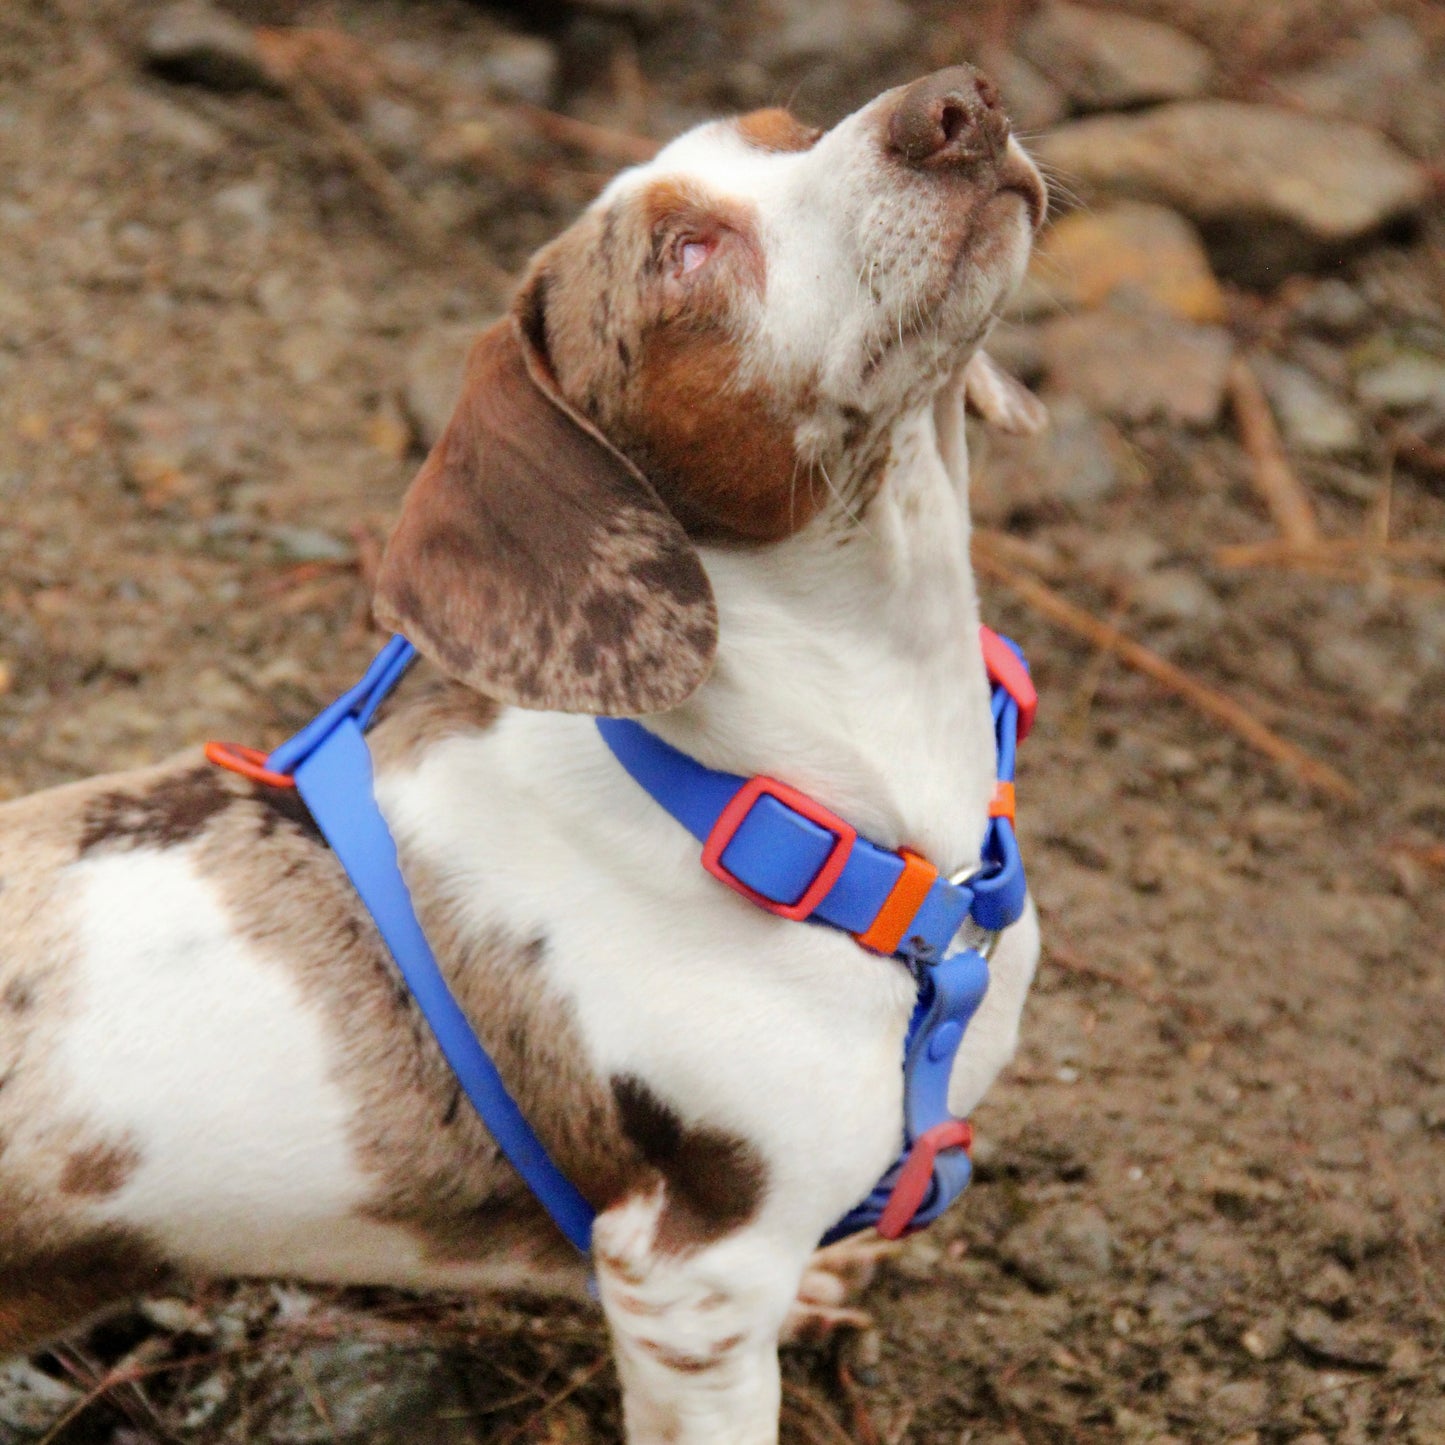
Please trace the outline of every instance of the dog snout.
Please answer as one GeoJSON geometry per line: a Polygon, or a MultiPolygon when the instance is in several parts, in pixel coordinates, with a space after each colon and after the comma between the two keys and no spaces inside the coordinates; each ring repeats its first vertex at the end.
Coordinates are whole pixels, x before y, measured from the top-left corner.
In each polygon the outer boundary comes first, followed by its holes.
{"type": "Polygon", "coordinates": [[[1008,143],[1009,124],[995,83],[972,66],[961,64],[934,73],[908,85],[896,98],[887,128],[888,144],[908,165],[915,168],[966,167],[998,159],[1008,143]]]}

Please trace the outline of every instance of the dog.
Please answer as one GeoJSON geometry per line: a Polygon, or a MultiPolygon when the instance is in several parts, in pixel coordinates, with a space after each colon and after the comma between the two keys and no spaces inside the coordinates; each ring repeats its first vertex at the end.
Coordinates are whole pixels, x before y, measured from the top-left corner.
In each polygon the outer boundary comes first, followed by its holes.
{"type": "MultiPolygon", "coordinates": [[[[462,1096],[355,891],[294,793],[214,768],[195,755],[54,790],[0,807],[0,1351],[36,1346],[174,1275],[289,1277],[442,1291],[587,1291],[589,1263],[614,1342],[630,1442],[773,1442],[779,1414],[778,1342],[820,1236],[874,1185],[899,1152],[902,1047],[916,995],[910,970],[833,929],[802,926],[755,908],[699,868],[695,842],[617,766],[592,715],[628,715],[706,766],[788,779],[886,848],[913,848],[947,873],[977,865],[995,777],[995,744],[969,549],[964,402],[1011,429],[1035,425],[1037,403],[977,349],[1025,267],[1046,194],[986,78],[958,66],[886,93],[824,133],[777,109],[699,126],[612,182],[581,218],[533,259],[510,313],[475,342],[454,416],[409,490],[379,573],[375,613],[427,658],[371,735],[376,794],[433,951],[526,1118],[596,1212],[590,1262],[563,1242],[462,1096]]],[[[948,1104],[966,1114],[1012,1054],[1039,944],[1033,907],[997,941],[989,986],[953,1068],[948,1104]]]]}

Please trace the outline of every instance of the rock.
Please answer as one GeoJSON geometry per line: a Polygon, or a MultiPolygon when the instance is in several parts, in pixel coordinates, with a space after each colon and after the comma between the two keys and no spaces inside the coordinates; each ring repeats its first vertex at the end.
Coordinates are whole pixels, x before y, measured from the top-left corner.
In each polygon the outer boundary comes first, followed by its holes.
{"type": "Polygon", "coordinates": [[[1093,408],[1126,421],[1139,422],[1158,417],[1186,426],[1207,427],[1215,421],[1221,409],[1232,352],[1230,333],[1219,327],[1190,325],[1157,313],[1100,312],[1055,319],[1042,329],[1047,378],[1052,387],[1076,395],[1093,408]]]}
{"type": "Polygon", "coordinates": [[[1309,668],[1317,680],[1332,688],[1351,696],[1364,705],[1391,713],[1403,713],[1414,685],[1414,678],[1399,666],[1396,657],[1389,649],[1368,639],[1340,631],[1337,621],[1325,620],[1311,640],[1307,655],[1309,668]]]}
{"type": "Polygon", "coordinates": [[[1363,31],[1309,69],[1278,77],[1269,88],[1285,102],[1318,115],[1342,117],[1389,130],[1411,105],[1430,98],[1430,53],[1417,31],[1402,15],[1383,15],[1366,26],[1363,31]]]}
{"type": "Polygon", "coordinates": [[[1138,580],[1131,595],[1135,608],[1146,620],[1166,625],[1182,625],[1210,629],[1218,627],[1225,618],[1224,606],[1204,581],[1194,573],[1180,568],[1167,568],[1147,573],[1138,580]]]}
{"type": "Polygon", "coordinates": [[[1275,1311],[1264,1317],[1244,1331],[1240,1339],[1241,1345],[1252,1358],[1262,1361],[1278,1358],[1284,1351],[1288,1342],[1288,1325],[1283,1312],[1275,1311]]]}
{"type": "Polygon", "coordinates": [[[1066,115],[1067,103],[1063,91],[1013,50],[993,45],[981,51],[978,58],[979,67],[997,84],[1010,120],[1017,131],[1033,134],[1051,127],[1066,115]]]}
{"type": "Polygon", "coordinates": [[[167,77],[199,84],[221,91],[275,88],[250,28],[201,0],[181,0],[162,9],[153,19],[144,38],[144,56],[150,68],[167,77]]]}
{"type": "Polygon", "coordinates": [[[1224,1383],[1210,1393],[1210,1417],[1215,1424],[1233,1433],[1266,1423],[1269,1404],[1268,1386],[1263,1379],[1244,1379],[1224,1383]]]}
{"type": "Polygon", "coordinates": [[[1023,303],[1030,314],[1102,305],[1120,291],[1128,291],[1185,320],[1216,323],[1225,319],[1224,299],[1198,231],[1178,213],[1161,206],[1127,202],[1115,206],[1066,214],[1042,236],[1032,259],[1026,284],[1042,299],[1023,303]]]}
{"type": "Polygon", "coordinates": [[[342,563],[351,561],[355,555],[355,546],[317,528],[279,524],[268,527],[267,532],[282,560],[289,562],[325,562],[342,563]]]}
{"type": "Polygon", "coordinates": [[[1336,1261],[1328,1261],[1310,1278],[1305,1282],[1301,1291],[1304,1299],[1327,1310],[1334,1310],[1347,1304],[1356,1289],[1353,1276],[1336,1261]]]}
{"type": "Polygon", "coordinates": [[[1276,107],[1221,100],[1178,101],[1141,114],[1087,118],[1062,127],[1035,143],[1039,155],[1089,201],[1112,195],[1155,201],[1184,212],[1204,228],[1217,267],[1250,282],[1277,282],[1281,275],[1336,252],[1394,219],[1418,210],[1430,193],[1426,171],[1371,129],[1350,122],[1313,117],[1276,107]]]}
{"type": "Polygon", "coordinates": [[[1357,452],[1364,446],[1363,430],[1353,411],[1340,399],[1331,393],[1308,371],[1302,367],[1267,356],[1256,358],[1254,368],[1279,420],[1285,439],[1292,448],[1313,455],[1333,455],[1357,452]]]}
{"type": "Polygon", "coordinates": [[[0,1424],[12,1430],[40,1436],[49,1430],[83,1398],[81,1392],[73,1386],[44,1373],[19,1357],[0,1362],[0,1424]]]}
{"type": "Polygon", "coordinates": [[[1199,42],[1163,24],[1113,11],[1057,2],[1045,5],[1021,30],[1017,44],[1022,54],[1069,95],[1076,105],[1086,109],[1119,109],[1150,102],[1185,99],[1205,93],[1214,68],[1211,53],[1199,42]]]}
{"type": "Polygon", "coordinates": [[[436,326],[423,333],[413,345],[405,363],[404,406],[422,444],[428,449],[436,443],[450,418],[458,397],[467,355],[478,334],[488,323],[451,323],[436,326]]]}
{"type": "Polygon", "coordinates": [[[1408,410],[1424,406],[1445,415],[1445,360],[1423,351],[1402,348],[1386,359],[1361,371],[1356,379],[1356,390],[1361,400],[1374,407],[1386,410],[1408,410]]]}
{"type": "Polygon", "coordinates": [[[225,186],[214,195],[213,204],[217,212],[226,219],[237,220],[258,233],[265,234],[272,227],[271,184],[264,180],[254,180],[225,186]]]}
{"type": "Polygon", "coordinates": [[[1112,1266],[1113,1246],[1108,1223],[1100,1212],[1091,1206],[1060,1204],[1042,1209],[1007,1235],[1003,1245],[1004,1258],[1031,1284],[1046,1291],[1086,1286],[1107,1275],[1112,1266]]]}
{"type": "Polygon", "coordinates": [[[514,99],[540,106],[549,106],[554,98],[559,75],[560,61],[556,47],[542,37],[508,33],[495,39],[475,62],[478,77],[489,92],[504,99],[514,99]]]}
{"type": "Polygon", "coordinates": [[[974,514],[981,522],[996,523],[1055,504],[1086,509],[1113,495],[1119,484],[1123,443],[1113,428],[1102,422],[1077,400],[1069,397],[1058,400],[1050,409],[1050,426],[1033,436],[1009,436],[981,424],[969,447],[974,459],[971,469],[971,495],[974,514]]]}
{"type": "Polygon", "coordinates": [[[1331,277],[1320,280],[1308,289],[1293,309],[1293,319],[1298,324],[1335,337],[1346,337],[1360,330],[1370,318],[1370,305],[1353,287],[1338,278],[1331,277]]]}
{"type": "Polygon", "coordinates": [[[810,0],[756,0],[756,17],[748,32],[753,36],[754,58],[768,66],[790,67],[817,61],[834,61],[853,69],[860,57],[867,57],[869,65],[903,45],[914,31],[915,20],[901,0],[839,0],[827,5],[819,5],[810,0]]]}
{"type": "Polygon", "coordinates": [[[247,1438],[264,1439],[274,1445],[409,1445],[422,1438],[443,1445],[472,1438],[468,1418],[474,1406],[441,1356],[431,1352],[390,1350],[375,1344],[340,1342],[308,1346],[297,1351],[291,1368],[271,1387],[269,1399],[259,1401],[248,1424],[247,1438]],[[296,1389],[296,1379],[307,1382],[307,1388],[296,1389]]]}
{"type": "Polygon", "coordinates": [[[1311,1308],[1301,1312],[1291,1324],[1290,1333],[1295,1342],[1316,1358],[1334,1364],[1367,1368],[1381,1368],[1389,1361],[1392,1343],[1381,1333],[1365,1324],[1337,1322],[1321,1309],[1311,1308]]]}

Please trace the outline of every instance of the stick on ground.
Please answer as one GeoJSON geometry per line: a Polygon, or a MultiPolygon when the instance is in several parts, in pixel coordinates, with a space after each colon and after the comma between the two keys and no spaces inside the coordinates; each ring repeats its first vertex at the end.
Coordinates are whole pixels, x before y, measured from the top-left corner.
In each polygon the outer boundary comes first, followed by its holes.
{"type": "Polygon", "coordinates": [[[1229,373],[1229,391],[1242,443],[1251,460],[1253,479],[1282,537],[1298,546],[1312,546],[1320,540],[1320,531],[1311,500],[1291,466],[1265,394],[1247,358],[1237,356],[1229,373]]]}
{"type": "Polygon", "coordinates": [[[1189,676],[1174,664],[1073,604],[1045,583],[1017,572],[991,554],[985,537],[978,536],[974,551],[974,562],[980,572],[1009,589],[1030,608],[1052,622],[1119,656],[1126,665],[1146,675],[1199,711],[1221,723],[1313,789],[1343,801],[1358,802],[1360,793],[1341,773],[1274,733],[1238,702],[1189,676]]]}

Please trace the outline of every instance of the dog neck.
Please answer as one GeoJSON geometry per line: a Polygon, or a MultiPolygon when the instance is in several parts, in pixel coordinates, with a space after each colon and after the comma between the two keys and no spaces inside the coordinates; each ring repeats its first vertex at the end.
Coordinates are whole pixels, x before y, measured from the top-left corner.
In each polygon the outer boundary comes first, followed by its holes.
{"type": "Polygon", "coordinates": [[[718,600],[721,642],[714,674],[687,703],[646,723],[666,740],[712,767],[777,776],[813,795],[881,844],[912,847],[949,871],[976,863],[996,765],[988,683],[978,643],[979,608],[969,555],[967,464],[960,393],[954,388],[895,424],[885,478],[861,518],[841,526],[836,518],[819,518],[791,539],[762,550],[708,550],[703,556],[718,600]]]}

